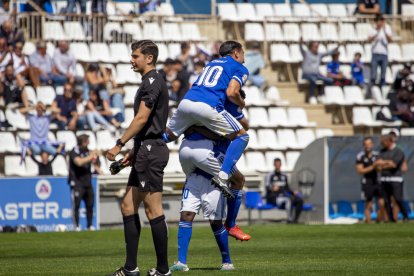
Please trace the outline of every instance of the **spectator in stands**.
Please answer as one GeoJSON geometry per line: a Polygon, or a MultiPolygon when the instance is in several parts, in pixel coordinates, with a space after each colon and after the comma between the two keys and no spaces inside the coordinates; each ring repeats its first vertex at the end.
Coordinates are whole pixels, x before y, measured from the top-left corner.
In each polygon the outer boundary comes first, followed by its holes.
{"type": "Polygon", "coordinates": [[[356,85],[363,86],[365,82],[364,77],[364,65],[362,61],[361,60],[361,53],[357,52],[354,56],[354,59],[351,65],[352,77],[353,84],[356,85]]]}
{"type": "Polygon", "coordinates": [[[175,60],[169,58],[165,61],[163,69],[159,71],[165,80],[170,94],[170,99],[177,101],[181,101],[187,91],[189,86],[189,82],[190,74],[183,68],[182,64],[179,60],[175,60]]]}
{"type": "Polygon", "coordinates": [[[11,56],[12,56],[13,65],[16,77],[17,76],[19,75],[18,79],[19,78],[24,78],[28,79],[29,75],[29,60],[27,56],[23,54],[23,43],[19,42],[15,45],[14,51],[11,56]]]}
{"type": "Polygon", "coordinates": [[[67,5],[65,9],[65,12],[68,13],[76,13],[76,1],[79,5],[80,9],[80,13],[82,14],[86,14],[86,0],[67,0],[67,5]]]}
{"type": "Polygon", "coordinates": [[[139,10],[140,14],[142,14],[146,12],[155,12],[158,6],[160,5],[161,1],[159,0],[138,0],[139,6],[139,10]]]}
{"type": "Polygon", "coordinates": [[[355,13],[364,14],[369,14],[367,15],[375,14],[379,14],[381,11],[380,7],[379,0],[357,0],[357,7],[355,13]]]}
{"type": "Polygon", "coordinates": [[[412,72],[411,69],[411,65],[410,63],[406,63],[402,69],[398,71],[398,72],[394,81],[392,87],[394,91],[399,91],[401,88],[406,87],[409,81],[409,76],[410,76],[412,72]]]}
{"type": "Polygon", "coordinates": [[[201,61],[197,61],[194,65],[195,69],[193,73],[191,75],[189,79],[189,85],[190,89],[191,87],[196,80],[197,80],[199,76],[202,72],[205,66],[205,62],[201,61]]]}
{"type": "Polygon", "coordinates": [[[338,52],[337,52],[332,55],[332,60],[327,65],[327,77],[333,79],[335,85],[339,85],[341,86],[346,85],[350,85],[351,81],[345,78],[344,74],[343,73],[340,69],[341,64],[339,60],[340,53],[338,52]]]}
{"type": "Polygon", "coordinates": [[[67,77],[59,75],[55,67],[54,66],[52,58],[47,54],[46,49],[46,44],[43,40],[36,43],[37,51],[31,55],[29,57],[30,64],[32,68],[31,70],[33,85],[35,88],[41,84],[60,86],[64,84],[67,77]],[[40,82],[36,81],[37,77],[39,78],[40,82]]]}
{"type": "Polygon", "coordinates": [[[10,50],[7,46],[7,42],[5,38],[0,38],[0,73],[3,73],[5,70],[7,65],[12,64],[10,50]]]}
{"type": "Polygon", "coordinates": [[[407,89],[403,87],[398,91],[396,96],[394,97],[390,97],[389,109],[390,109],[392,115],[394,120],[400,120],[406,123],[411,127],[414,127],[414,114],[411,110],[412,103],[411,98],[411,96],[407,89]]]}
{"type": "Polygon", "coordinates": [[[298,192],[291,190],[288,184],[288,180],[287,175],[281,172],[281,160],[277,157],[274,161],[274,171],[270,173],[267,177],[268,182],[266,183],[267,197],[267,202],[270,204],[277,205],[279,208],[284,207],[287,213],[288,221],[290,223],[297,223],[303,208],[303,201],[298,192]]]}
{"type": "Polygon", "coordinates": [[[10,19],[12,19],[10,18],[16,14],[16,13],[15,9],[10,7],[10,0],[3,0],[2,3],[3,4],[1,8],[0,6],[0,25],[1,25],[6,21],[10,19]]]}
{"type": "Polygon", "coordinates": [[[90,90],[89,95],[89,99],[86,106],[86,112],[85,112],[88,124],[92,131],[96,131],[100,129],[99,128],[96,123],[100,124],[110,131],[114,132],[115,130],[114,126],[110,125],[107,119],[104,118],[104,116],[109,119],[109,121],[118,127],[120,125],[111,115],[109,107],[107,103],[99,98],[99,94],[94,90],[90,90]]]}
{"type": "Polygon", "coordinates": [[[0,94],[3,98],[6,106],[10,104],[16,104],[22,107],[21,112],[26,112],[29,107],[29,101],[28,96],[24,88],[24,80],[20,77],[15,75],[13,65],[7,65],[3,76],[2,77],[0,85],[0,94]]]}
{"type": "MultiPolygon", "coordinates": [[[[335,48],[330,51],[323,53],[318,53],[319,43],[315,41],[309,42],[309,50],[306,50],[303,45],[303,41],[301,37],[300,42],[300,47],[303,58],[302,67],[303,74],[303,78],[310,82],[309,95],[309,103],[316,104],[317,102],[315,95],[315,90],[316,82],[319,80],[324,82],[324,84],[331,85],[334,81],[333,79],[322,75],[319,71],[319,67],[321,63],[321,61],[324,56],[331,55],[338,51],[339,46],[335,48]]],[[[321,90],[320,93],[322,95],[325,93],[321,90]]]]}
{"type": "Polygon", "coordinates": [[[265,66],[265,62],[263,56],[261,52],[260,44],[257,42],[253,42],[247,50],[245,54],[245,64],[244,64],[249,71],[249,75],[248,80],[252,82],[253,85],[258,87],[264,89],[266,82],[265,78],[260,74],[260,70],[264,68],[265,66]]]}
{"type": "Polygon", "coordinates": [[[92,0],[92,2],[91,9],[92,13],[105,14],[107,13],[107,0],[92,0]]]}
{"type": "Polygon", "coordinates": [[[371,66],[370,81],[370,85],[368,86],[367,97],[371,98],[371,87],[376,84],[377,78],[377,68],[379,65],[381,69],[380,82],[380,86],[385,85],[385,76],[388,63],[388,43],[392,41],[392,33],[390,28],[385,23],[384,17],[381,15],[377,15],[375,19],[376,23],[376,28],[372,30],[369,36],[368,41],[372,43],[372,53],[371,66]]]}
{"type": "Polygon", "coordinates": [[[190,72],[194,71],[194,68],[193,59],[190,53],[191,50],[190,45],[188,42],[182,42],[180,46],[181,50],[181,53],[175,58],[178,60],[182,63],[183,67],[186,71],[190,72]]]}
{"type": "Polygon", "coordinates": [[[56,151],[52,156],[52,159],[49,159],[49,153],[45,151],[40,152],[41,161],[38,161],[29,148],[27,151],[27,155],[29,155],[32,160],[38,165],[38,175],[41,176],[47,176],[45,175],[52,176],[53,174],[52,162],[56,159],[57,155],[61,153],[63,149],[63,143],[56,151]]]}
{"type": "Polygon", "coordinates": [[[57,124],[60,130],[68,129],[74,131],[77,129],[77,125],[78,117],[77,110],[76,101],[73,97],[73,86],[69,83],[64,83],[64,91],[63,95],[57,95],[55,99],[52,103],[52,111],[54,114],[54,118],[53,122],[57,124]]]}
{"type": "Polygon", "coordinates": [[[67,40],[59,41],[58,48],[54,52],[53,58],[53,62],[57,75],[63,79],[65,79],[65,82],[70,82],[71,84],[75,84],[76,62],[76,60],[72,53],[69,50],[69,44],[67,40]]]}
{"type": "Polygon", "coordinates": [[[10,52],[12,51],[17,42],[25,43],[24,35],[22,31],[15,27],[12,21],[10,20],[6,20],[0,27],[0,38],[5,38],[10,52]]]}

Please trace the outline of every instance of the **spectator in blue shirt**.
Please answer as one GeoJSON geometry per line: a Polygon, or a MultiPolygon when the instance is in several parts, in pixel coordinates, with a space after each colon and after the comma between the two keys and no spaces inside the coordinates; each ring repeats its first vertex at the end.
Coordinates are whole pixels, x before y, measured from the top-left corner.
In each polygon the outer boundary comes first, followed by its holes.
{"type": "Polygon", "coordinates": [[[364,84],[364,74],[363,69],[364,65],[362,61],[361,60],[361,53],[357,52],[356,54],[355,52],[353,63],[351,64],[352,74],[352,80],[355,85],[363,86],[364,84]]]}
{"type": "Polygon", "coordinates": [[[145,13],[146,12],[152,12],[156,11],[157,6],[161,5],[160,4],[160,0],[138,0],[139,6],[139,10],[141,14],[145,13]]]}
{"type": "Polygon", "coordinates": [[[332,60],[331,62],[327,64],[327,77],[333,79],[335,85],[348,85],[350,84],[350,80],[346,79],[344,75],[341,71],[340,68],[341,64],[339,60],[340,52],[339,54],[339,51],[332,55],[332,60]]]}
{"type": "Polygon", "coordinates": [[[64,91],[63,95],[58,95],[55,99],[52,104],[52,110],[54,113],[54,118],[53,122],[57,124],[60,130],[68,129],[73,131],[77,130],[76,129],[78,117],[76,100],[73,97],[73,89],[71,83],[66,83],[64,86],[64,91]]]}

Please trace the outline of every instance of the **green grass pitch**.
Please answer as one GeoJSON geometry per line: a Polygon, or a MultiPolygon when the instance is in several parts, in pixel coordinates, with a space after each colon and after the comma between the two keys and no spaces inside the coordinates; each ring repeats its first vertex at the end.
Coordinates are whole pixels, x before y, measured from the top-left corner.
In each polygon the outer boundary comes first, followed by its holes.
{"type": "MultiPolygon", "coordinates": [[[[358,225],[345,226],[269,225],[257,225],[242,228],[252,235],[252,241],[240,243],[230,239],[231,253],[236,272],[218,272],[221,260],[216,243],[209,227],[194,227],[188,260],[190,271],[185,275],[220,275],[224,274],[246,275],[389,275],[398,273],[400,275],[414,275],[414,224],[404,224],[358,225]]],[[[124,241],[122,229],[91,232],[41,233],[19,234],[0,234],[0,275],[106,275],[122,265],[124,260],[124,241]]],[[[146,271],[155,265],[155,255],[152,245],[150,229],[146,226],[141,233],[139,255],[139,264],[142,275],[146,275],[146,271]]],[[[177,227],[170,227],[169,256],[170,265],[177,259],[177,227]]]]}

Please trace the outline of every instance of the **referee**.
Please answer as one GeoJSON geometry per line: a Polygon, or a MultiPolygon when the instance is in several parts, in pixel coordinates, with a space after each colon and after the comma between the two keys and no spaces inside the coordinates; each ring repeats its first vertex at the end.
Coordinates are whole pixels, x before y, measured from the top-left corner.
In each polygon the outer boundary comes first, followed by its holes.
{"type": "Polygon", "coordinates": [[[71,188],[72,194],[73,209],[75,225],[75,230],[80,231],[79,220],[79,210],[82,199],[86,205],[87,226],[89,230],[94,230],[92,224],[94,200],[94,193],[91,181],[92,181],[91,163],[95,162],[98,157],[97,151],[90,152],[88,148],[89,142],[89,136],[85,134],[77,136],[77,146],[69,153],[69,178],[68,180],[71,188]]]}
{"type": "Polygon", "coordinates": [[[117,140],[116,144],[107,154],[108,160],[114,161],[124,145],[132,138],[134,138],[134,148],[127,154],[121,162],[125,165],[131,165],[132,169],[128,181],[126,192],[121,205],[121,210],[123,217],[126,248],[126,261],[124,266],[115,271],[112,275],[117,276],[136,276],[140,274],[137,264],[137,257],[138,245],[141,228],[138,210],[140,203],[144,203],[146,215],[150,223],[157,260],[157,266],[149,271],[147,275],[172,275],[169,270],[167,254],[168,232],[162,205],[163,177],[164,169],[168,162],[169,156],[169,151],[161,136],[165,132],[168,115],[168,106],[169,100],[168,91],[165,81],[155,68],[158,55],[158,46],[150,40],[135,41],[131,46],[132,53],[131,58],[132,69],[142,75],[142,83],[137,92],[134,103],[134,111],[135,117],[121,138],[117,140]]]}
{"type": "Polygon", "coordinates": [[[397,221],[399,211],[402,212],[404,221],[408,221],[408,214],[403,203],[403,179],[402,174],[407,171],[407,165],[403,151],[396,146],[395,139],[392,134],[390,134],[381,136],[381,142],[383,146],[380,152],[379,159],[377,162],[379,171],[381,172],[381,182],[384,188],[386,199],[388,215],[393,222],[397,221]]]}
{"type": "Polygon", "coordinates": [[[378,212],[378,217],[377,221],[382,221],[383,217],[387,221],[387,216],[385,210],[384,199],[383,197],[384,193],[378,176],[377,167],[377,162],[376,162],[379,158],[379,154],[377,151],[373,151],[373,141],[371,137],[365,137],[363,141],[363,146],[364,150],[359,153],[356,158],[356,170],[362,177],[361,179],[362,189],[365,199],[365,223],[371,223],[371,217],[372,201],[375,196],[378,200],[379,209],[378,212]]]}

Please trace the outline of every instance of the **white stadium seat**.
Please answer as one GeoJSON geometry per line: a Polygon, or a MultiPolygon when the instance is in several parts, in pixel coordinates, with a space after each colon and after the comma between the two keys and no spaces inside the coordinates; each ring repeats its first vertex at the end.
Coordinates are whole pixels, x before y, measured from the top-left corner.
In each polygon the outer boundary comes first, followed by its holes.
{"type": "Polygon", "coordinates": [[[321,40],[326,41],[338,41],[338,33],[336,25],[332,23],[321,23],[320,28],[320,30],[321,40]]]}
{"type": "Polygon", "coordinates": [[[108,150],[112,148],[116,141],[115,137],[108,131],[106,130],[102,130],[97,132],[96,131],[97,144],[97,148],[103,150],[108,150]]]}
{"type": "Polygon", "coordinates": [[[265,25],[265,32],[266,40],[271,41],[284,41],[284,37],[280,24],[276,23],[268,23],[266,24],[265,25]]]}
{"type": "Polygon", "coordinates": [[[266,163],[265,158],[263,153],[259,152],[246,152],[245,155],[247,165],[250,170],[251,170],[262,172],[267,170],[265,170],[266,166],[266,163]]]}
{"type": "Polygon", "coordinates": [[[332,129],[326,128],[322,128],[324,129],[316,129],[315,134],[315,135],[317,139],[320,138],[334,136],[334,133],[332,129]]]}
{"type": "Polygon", "coordinates": [[[288,108],[287,112],[288,114],[289,122],[290,124],[299,126],[304,127],[314,127],[316,126],[316,122],[309,122],[307,116],[306,111],[302,108],[288,108]]]}
{"type": "Polygon", "coordinates": [[[67,37],[70,41],[83,41],[87,40],[87,39],[85,35],[84,30],[80,22],[72,21],[68,22],[64,22],[64,27],[65,33],[67,37]]]}
{"type": "Polygon", "coordinates": [[[288,45],[284,44],[272,44],[270,50],[271,58],[271,62],[276,63],[278,62],[291,63],[292,61],[290,54],[290,49],[289,51],[288,45]]]}
{"type": "Polygon", "coordinates": [[[169,16],[174,16],[175,13],[173,5],[170,3],[161,3],[159,7],[158,6],[157,11],[160,15],[169,16]]]}
{"type": "Polygon", "coordinates": [[[402,136],[414,136],[414,128],[401,128],[401,131],[400,132],[402,136]]]}
{"type": "Polygon", "coordinates": [[[372,97],[376,104],[384,105],[388,105],[389,104],[389,100],[383,97],[383,95],[381,89],[377,86],[373,86],[371,89],[372,97]]]}
{"type": "MultiPolygon", "coordinates": [[[[82,65],[83,64],[77,63],[76,64],[75,73],[76,77],[79,77],[84,78],[85,75],[85,71],[82,65]]],[[[56,95],[57,93],[57,87],[56,89],[56,95]]]]}
{"type": "Polygon", "coordinates": [[[133,39],[136,40],[141,40],[143,37],[142,31],[138,23],[136,22],[127,22],[123,23],[123,32],[130,34],[131,34],[133,39]]]}
{"type": "Polygon", "coordinates": [[[31,86],[26,86],[25,85],[24,90],[26,93],[28,97],[29,102],[33,104],[34,106],[37,102],[37,98],[36,93],[33,87],[31,86]]]}
{"type": "Polygon", "coordinates": [[[280,93],[277,87],[273,86],[270,86],[266,92],[265,95],[266,95],[266,99],[270,101],[271,103],[279,105],[289,105],[289,101],[281,99],[280,93]]]}
{"type": "Polygon", "coordinates": [[[342,91],[341,87],[335,86],[326,86],[325,89],[325,104],[332,104],[345,105],[346,103],[344,97],[343,91],[342,91]]]}
{"type": "Polygon", "coordinates": [[[161,29],[158,23],[154,22],[148,22],[143,25],[143,38],[146,39],[151,39],[155,41],[160,41],[164,40],[163,37],[161,29]]]}
{"type": "MultiPolygon", "coordinates": [[[[372,109],[372,116],[375,121],[376,119],[376,117],[379,111],[381,111],[386,118],[390,120],[392,119],[392,115],[391,112],[387,106],[379,107],[378,106],[374,106],[372,109]]],[[[379,122],[384,126],[395,127],[400,127],[402,124],[403,123],[399,120],[395,121],[388,121],[390,122],[384,121],[376,121],[379,122]]]]}
{"type": "Polygon", "coordinates": [[[19,111],[18,110],[6,109],[5,116],[8,122],[14,127],[18,129],[22,129],[25,130],[29,129],[29,126],[28,121],[27,121],[25,116],[19,111]]]}
{"type": "Polygon", "coordinates": [[[49,56],[53,57],[54,53],[56,49],[55,44],[49,41],[49,42],[46,43],[46,51],[49,56]]]}
{"type": "Polygon", "coordinates": [[[278,129],[277,132],[278,140],[279,144],[289,149],[301,149],[301,148],[297,143],[297,139],[294,130],[290,129],[278,129]]]}
{"type": "Polygon", "coordinates": [[[115,32],[121,33],[122,32],[122,28],[120,22],[107,22],[104,27],[103,32],[104,40],[107,41],[112,41],[113,39],[112,35],[111,34],[112,31],[117,31],[115,32]]]}
{"type": "Polygon", "coordinates": [[[246,23],[245,26],[245,40],[248,41],[263,41],[265,40],[265,36],[263,28],[261,24],[259,23],[246,23]]]}
{"type": "Polygon", "coordinates": [[[252,149],[256,150],[260,149],[264,149],[262,145],[261,145],[259,141],[255,130],[251,129],[248,130],[249,138],[249,142],[247,146],[248,149],[252,149]]]}
{"type": "Polygon", "coordinates": [[[293,13],[295,17],[302,18],[308,18],[312,16],[311,10],[310,9],[308,5],[304,4],[293,4],[293,13]]]}
{"type": "Polygon", "coordinates": [[[348,15],[346,7],[344,4],[335,3],[333,4],[329,4],[328,7],[330,16],[335,18],[342,17],[347,17],[348,15]]]}
{"type": "Polygon", "coordinates": [[[235,4],[231,3],[221,3],[217,5],[218,9],[218,14],[221,18],[222,21],[239,21],[239,20],[236,7],[235,4]]]}
{"type": "Polygon", "coordinates": [[[76,43],[76,42],[70,44],[70,50],[77,60],[78,61],[82,61],[86,62],[95,61],[95,62],[98,60],[91,60],[91,58],[89,48],[87,44],[83,42],[76,43]]]}
{"type": "Polygon", "coordinates": [[[303,61],[303,57],[301,52],[299,44],[290,44],[289,46],[291,62],[301,62],[303,61]]]}
{"type": "Polygon", "coordinates": [[[163,23],[162,26],[163,40],[170,41],[180,41],[184,40],[182,38],[180,29],[178,24],[176,23],[163,23]]]}
{"type": "Polygon", "coordinates": [[[316,24],[312,23],[305,23],[301,25],[301,27],[302,37],[304,41],[317,41],[321,40],[321,38],[318,27],[316,24]]]}
{"type": "Polygon", "coordinates": [[[271,129],[259,129],[257,132],[257,136],[260,146],[261,147],[265,149],[278,150],[284,150],[287,148],[286,147],[278,143],[278,139],[275,131],[271,129]]]}
{"type": "Polygon", "coordinates": [[[285,170],[288,171],[293,171],[296,163],[300,155],[300,152],[294,151],[290,151],[286,153],[286,163],[285,170]]]}
{"type": "Polygon", "coordinates": [[[298,42],[301,36],[299,25],[295,23],[288,23],[283,25],[283,29],[284,37],[285,41],[289,41],[298,42]]]}
{"type": "Polygon", "coordinates": [[[168,46],[169,57],[173,58],[173,59],[177,57],[177,56],[181,54],[181,45],[178,43],[169,43],[168,46]]]}
{"type": "Polygon", "coordinates": [[[350,23],[341,23],[343,24],[339,24],[339,32],[340,40],[343,41],[355,41],[357,40],[357,36],[355,30],[354,25],[350,23]]]}
{"type": "Polygon", "coordinates": [[[269,121],[270,125],[275,127],[279,126],[286,127],[292,127],[292,125],[289,121],[285,108],[273,107],[268,109],[268,113],[269,121]]]}
{"type": "Polygon", "coordinates": [[[402,16],[406,16],[413,17],[414,15],[414,4],[402,4],[401,12],[402,16]]]}
{"type": "Polygon", "coordinates": [[[346,4],[346,5],[348,12],[348,16],[354,16],[356,8],[356,4],[354,3],[349,3],[351,4],[346,4]]]}
{"type": "Polygon", "coordinates": [[[65,159],[62,155],[58,155],[52,164],[52,168],[54,176],[67,176],[68,174],[68,165],[65,159]]]}
{"type": "Polygon", "coordinates": [[[165,173],[173,173],[182,172],[181,166],[179,161],[179,157],[178,153],[174,152],[172,152],[171,154],[170,152],[169,160],[167,165],[165,168],[165,173]]]}
{"type": "Polygon", "coordinates": [[[252,107],[254,108],[249,108],[249,123],[251,127],[268,127],[269,125],[269,121],[268,114],[265,108],[257,107],[252,107]]]}
{"type": "MultiPolygon", "coordinates": [[[[39,174],[39,170],[38,166],[31,158],[27,156],[25,159],[26,173],[27,176],[37,176],[39,174]]],[[[40,161],[40,160],[39,156],[36,156],[35,159],[40,161]]]]}
{"type": "Polygon", "coordinates": [[[0,147],[0,153],[10,152],[11,153],[18,153],[19,151],[19,147],[17,147],[17,143],[13,134],[14,133],[2,131],[0,133],[0,142],[1,140],[0,147]]]}
{"type": "Polygon", "coordinates": [[[302,148],[305,148],[311,143],[315,140],[315,134],[313,130],[311,129],[298,129],[297,131],[296,129],[296,134],[298,146],[302,148]]]}
{"type": "Polygon", "coordinates": [[[127,105],[133,105],[134,103],[135,96],[137,91],[139,87],[140,86],[134,85],[127,85],[123,87],[124,93],[125,91],[124,98],[124,104],[127,105]]]}
{"type": "Polygon", "coordinates": [[[389,61],[392,62],[401,62],[403,61],[401,49],[399,44],[394,43],[390,43],[389,45],[388,43],[388,53],[389,61]]]}
{"type": "Polygon", "coordinates": [[[181,26],[181,31],[182,39],[185,41],[201,41],[205,40],[205,38],[201,36],[201,34],[198,25],[194,23],[182,23],[181,26]]]}
{"type": "Polygon", "coordinates": [[[23,54],[28,55],[28,56],[32,54],[36,51],[36,47],[34,43],[30,41],[26,41],[24,44],[23,51],[22,49],[23,54]]]}
{"type": "Polygon", "coordinates": [[[274,14],[272,6],[270,3],[257,3],[255,7],[256,7],[256,14],[257,20],[259,20],[261,21],[265,19],[265,17],[270,17],[274,16],[274,14]]]}
{"type": "Polygon", "coordinates": [[[380,126],[382,125],[382,123],[375,120],[372,115],[370,108],[366,107],[355,107],[352,109],[353,117],[353,125],[356,126],[367,126],[371,127],[380,126]]]}
{"type": "Polygon", "coordinates": [[[365,55],[363,46],[361,44],[357,44],[349,43],[351,44],[347,44],[346,47],[347,59],[348,63],[352,63],[353,62],[355,53],[359,52],[360,54],[361,52],[361,58],[363,62],[365,62],[364,57],[365,55]]]}
{"type": "Polygon", "coordinates": [[[290,5],[288,4],[274,4],[274,14],[276,17],[280,17],[284,19],[287,17],[292,17],[292,10],[290,5]]]}
{"type": "Polygon", "coordinates": [[[68,151],[72,150],[77,144],[76,136],[75,135],[72,131],[60,130],[56,132],[58,133],[57,134],[56,137],[57,141],[65,143],[65,150],[68,151]]]}
{"type": "Polygon", "coordinates": [[[126,44],[124,43],[110,43],[109,46],[111,56],[111,60],[118,62],[130,63],[130,52],[126,44]]]}
{"type": "Polygon", "coordinates": [[[270,105],[270,102],[266,99],[265,98],[262,91],[260,91],[258,87],[254,86],[245,86],[244,88],[246,95],[246,106],[266,106],[270,105]]]}
{"type": "Polygon", "coordinates": [[[131,70],[131,65],[129,64],[117,64],[116,66],[117,78],[117,82],[122,83],[126,83],[137,84],[141,83],[141,75],[131,70]]]}
{"type": "Polygon", "coordinates": [[[344,94],[345,103],[352,105],[355,104],[370,104],[372,103],[372,99],[371,101],[367,100],[364,99],[364,96],[360,87],[358,86],[344,86],[343,90],[344,94]]]}
{"type": "Polygon", "coordinates": [[[238,18],[241,21],[257,21],[256,11],[254,5],[251,3],[239,3],[236,5],[238,18]]]}
{"type": "Polygon", "coordinates": [[[356,30],[359,42],[360,41],[366,41],[368,38],[372,29],[373,28],[371,24],[367,23],[356,23],[356,30]]]}
{"type": "Polygon", "coordinates": [[[329,13],[327,5],[322,3],[317,3],[319,4],[312,4],[310,5],[311,11],[312,16],[315,17],[320,17],[325,18],[329,16],[329,13]]]}
{"type": "Polygon", "coordinates": [[[46,40],[51,40],[55,41],[62,40],[67,40],[67,38],[64,31],[62,26],[60,22],[50,21],[49,22],[45,22],[44,25],[43,39],[46,40]]]}
{"type": "Polygon", "coordinates": [[[169,57],[167,45],[163,43],[157,43],[157,44],[159,51],[158,61],[161,62],[163,62],[169,57]]]}
{"type": "Polygon", "coordinates": [[[21,157],[19,156],[5,156],[4,161],[5,176],[27,176],[26,171],[26,167],[24,163],[21,164],[21,157]]]}
{"type": "Polygon", "coordinates": [[[91,43],[90,46],[90,50],[91,60],[96,61],[108,63],[111,63],[115,61],[111,57],[108,45],[105,43],[91,43]]]}
{"type": "Polygon", "coordinates": [[[38,87],[37,88],[37,97],[38,101],[42,102],[46,105],[51,105],[54,100],[56,96],[55,89],[51,86],[40,86],[38,87]]]}

